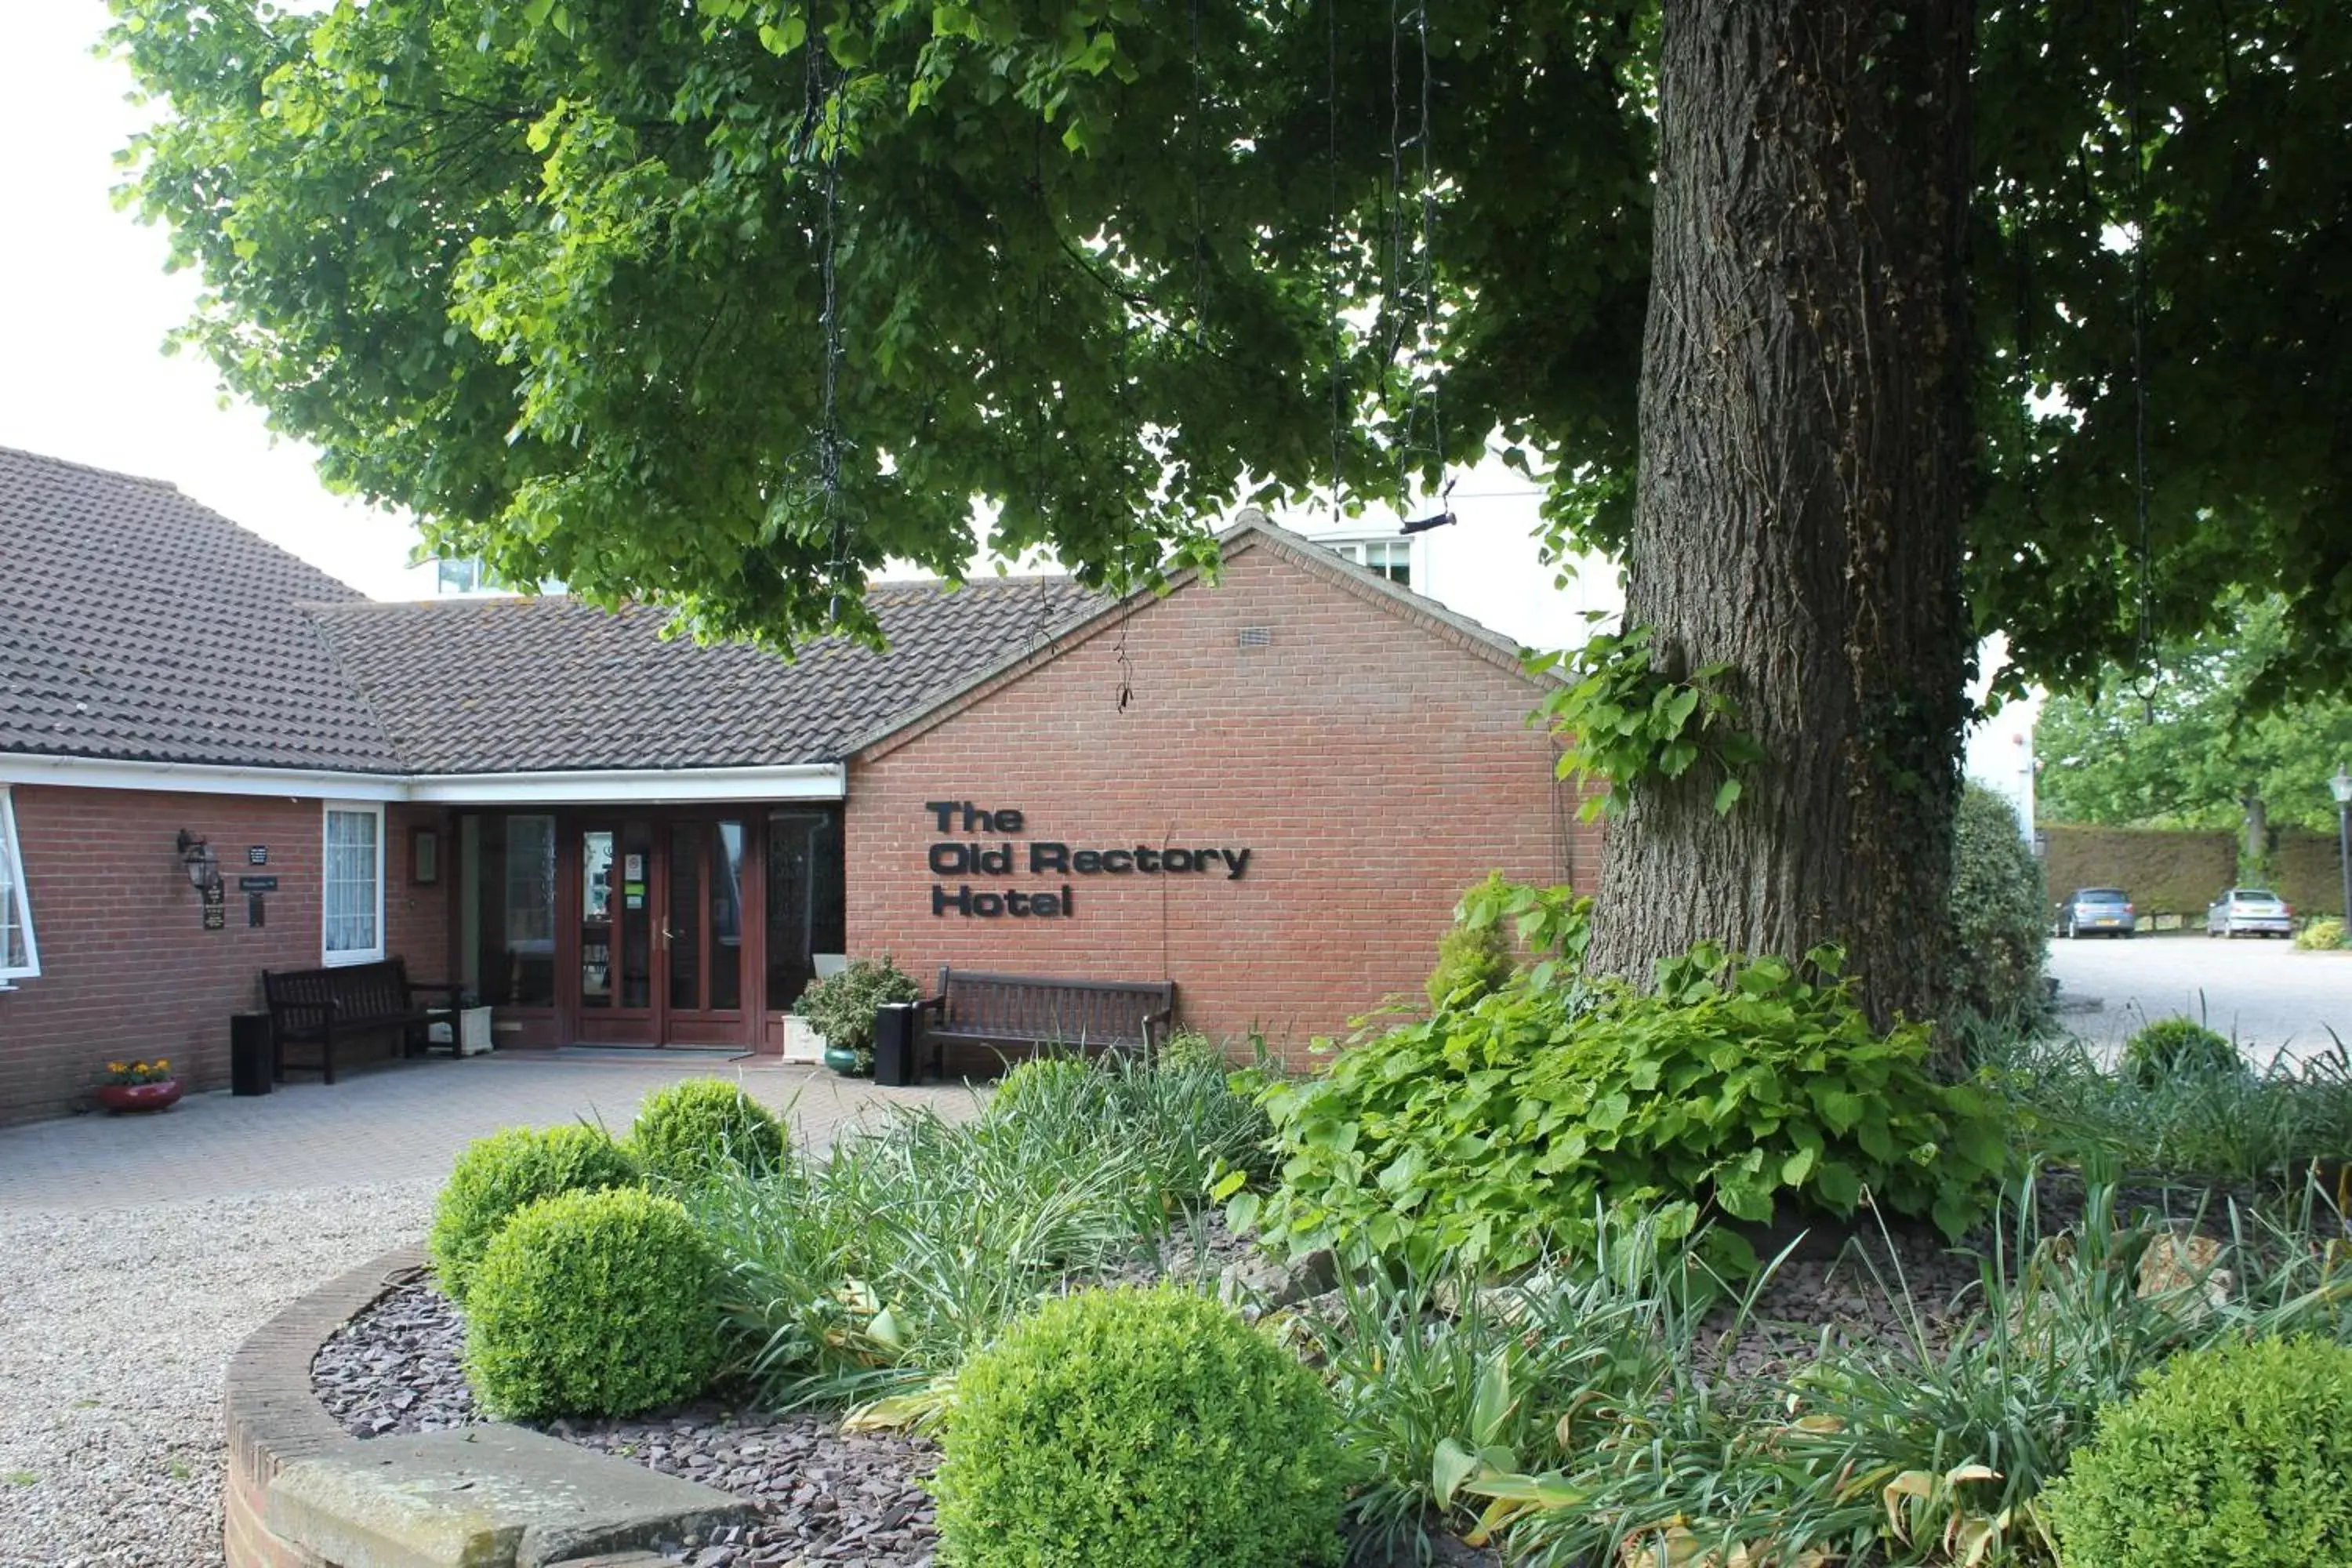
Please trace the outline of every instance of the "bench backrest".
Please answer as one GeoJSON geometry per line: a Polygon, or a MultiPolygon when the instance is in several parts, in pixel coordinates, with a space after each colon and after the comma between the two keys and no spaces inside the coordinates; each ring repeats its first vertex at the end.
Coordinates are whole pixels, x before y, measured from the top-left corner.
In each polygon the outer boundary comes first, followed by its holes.
{"type": "Polygon", "coordinates": [[[1076,1046],[1148,1044],[1154,1025],[1164,1026],[1173,1010],[1174,982],[1103,982],[948,970],[940,971],[939,1028],[952,1033],[1076,1046]]]}
{"type": "Polygon", "coordinates": [[[404,960],[395,958],[362,964],[307,970],[265,972],[263,977],[266,1002],[283,1027],[317,1028],[331,1017],[341,1022],[404,1016],[411,1009],[404,960]]]}

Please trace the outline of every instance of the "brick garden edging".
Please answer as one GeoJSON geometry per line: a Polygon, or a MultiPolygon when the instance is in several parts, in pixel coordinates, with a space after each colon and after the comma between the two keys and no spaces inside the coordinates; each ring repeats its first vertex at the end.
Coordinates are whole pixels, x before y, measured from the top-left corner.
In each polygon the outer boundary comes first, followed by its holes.
{"type": "Polygon", "coordinates": [[[496,1424],[453,1433],[356,1439],[330,1415],[312,1390],[310,1365],[326,1340],[388,1291],[416,1278],[425,1265],[422,1249],[411,1247],[388,1252],[330,1281],[285,1308],[244,1342],[230,1361],[226,1382],[226,1471],[222,1542],[228,1568],[432,1568],[437,1564],[571,1564],[574,1568],[624,1568],[662,1561],[634,1549],[682,1536],[750,1511],[732,1496],[525,1430],[496,1424]]]}

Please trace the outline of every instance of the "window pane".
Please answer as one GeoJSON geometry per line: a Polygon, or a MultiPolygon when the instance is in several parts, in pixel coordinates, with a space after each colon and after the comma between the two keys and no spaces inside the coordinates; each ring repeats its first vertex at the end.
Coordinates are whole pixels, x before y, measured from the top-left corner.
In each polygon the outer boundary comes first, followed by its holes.
{"type": "Polygon", "coordinates": [[[721,821],[711,842],[712,901],[710,910],[711,937],[709,1007],[719,1010],[737,1010],[742,1005],[741,877],[746,826],[741,821],[721,821]]]}
{"type": "Polygon", "coordinates": [[[28,901],[15,829],[12,801],[6,791],[0,791],[0,974],[26,973],[31,965],[28,901]]]}
{"type": "Polygon", "coordinates": [[[507,999],[514,1005],[551,1006],[554,1003],[554,950],[557,851],[554,816],[542,815],[514,815],[505,817],[502,912],[504,939],[501,955],[507,999]]]}
{"type": "Polygon", "coordinates": [[[329,953],[367,953],[381,950],[378,916],[379,816],[373,811],[329,811],[326,816],[324,899],[325,951],[329,953]]]}

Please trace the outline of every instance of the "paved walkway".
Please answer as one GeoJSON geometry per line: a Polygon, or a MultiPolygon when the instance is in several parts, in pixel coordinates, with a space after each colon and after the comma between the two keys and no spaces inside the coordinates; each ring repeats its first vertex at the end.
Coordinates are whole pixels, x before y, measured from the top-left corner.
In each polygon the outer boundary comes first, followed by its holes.
{"type": "Polygon", "coordinates": [[[2048,972],[2060,980],[2063,998],[2100,1000],[2098,1012],[2068,1014],[2062,1022],[2096,1047],[2110,1048],[2153,1019],[2182,1015],[2198,1019],[2235,1040],[2258,1066],[2281,1054],[2301,1060],[2332,1048],[2336,1037],[2352,1045],[2352,953],[2298,951],[2284,941],[2209,940],[2200,931],[2146,935],[2131,940],[2053,941],[2048,972]]]}
{"type": "Polygon", "coordinates": [[[502,1127],[594,1121],[621,1134],[646,1093],[687,1076],[726,1076],[789,1119],[804,1145],[821,1146],[852,1121],[879,1119],[890,1105],[929,1105],[952,1115],[976,1102],[961,1086],[887,1089],[818,1068],[701,1057],[636,1061],[501,1053],[456,1061],[436,1058],[347,1073],[331,1088],[309,1079],[278,1085],[268,1096],[236,1098],[225,1091],[190,1097],[167,1112],[149,1115],[86,1115],[0,1130],[0,1209],[73,1212],[444,1176],[465,1144],[502,1127]]]}

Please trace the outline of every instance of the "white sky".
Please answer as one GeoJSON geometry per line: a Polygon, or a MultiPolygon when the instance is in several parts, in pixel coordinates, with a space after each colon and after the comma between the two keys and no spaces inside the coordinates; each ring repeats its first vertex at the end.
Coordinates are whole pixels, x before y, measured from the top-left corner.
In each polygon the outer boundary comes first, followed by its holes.
{"type": "Polygon", "coordinates": [[[112,207],[113,156],[142,121],[142,111],[124,101],[131,87],[126,68],[89,53],[108,21],[104,0],[14,0],[0,58],[0,445],[163,479],[361,590],[383,598],[430,592],[404,568],[415,534],[404,521],[329,495],[317,480],[307,447],[270,437],[258,411],[242,404],[222,410],[216,375],[201,357],[163,355],[163,336],[190,315],[197,287],[193,274],[164,274],[165,236],[112,207]]]}

